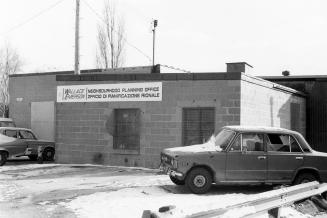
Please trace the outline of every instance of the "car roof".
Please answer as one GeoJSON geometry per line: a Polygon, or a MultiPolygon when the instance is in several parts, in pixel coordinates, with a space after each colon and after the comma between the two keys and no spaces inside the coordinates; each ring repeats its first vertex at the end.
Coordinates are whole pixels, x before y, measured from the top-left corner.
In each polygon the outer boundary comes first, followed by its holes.
{"type": "Polygon", "coordinates": [[[24,130],[31,131],[33,130],[25,128],[17,127],[0,127],[0,130],[24,130]]]}
{"type": "Polygon", "coordinates": [[[294,134],[298,134],[298,132],[283,128],[279,127],[260,126],[226,126],[223,128],[228,129],[229,129],[240,132],[258,132],[267,133],[265,132],[272,133],[283,133],[294,134]]]}

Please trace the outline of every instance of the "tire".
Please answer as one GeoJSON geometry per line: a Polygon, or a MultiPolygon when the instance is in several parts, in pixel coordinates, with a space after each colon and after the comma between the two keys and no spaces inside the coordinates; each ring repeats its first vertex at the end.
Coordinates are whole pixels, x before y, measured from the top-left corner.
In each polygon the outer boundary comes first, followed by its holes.
{"type": "Polygon", "coordinates": [[[187,186],[191,191],[192,192],[196,194],[202,194],[207,192],[210,188],[212,184],[212,178],[211,174],[207,169],[203,168],[193,168],[188,174],[186,178],[186,184],[187,186]]]}
{"type": "Polygon", "coordinates": [[[37,155],[30,155],[28,156],[30,160],[35,161],[37,160],[37,155]]]}
{"type": "Polygon", "coordinates": [[[54,149],[50,148],[45,148],[42,154],[42,157],[44,161],[53,161],[54,159],[55,152],[54,149]]]}
{"type": "Polygon", "coordinates": [[[294,182],[294,185],[296,185],[300,184],[314,181],[318,181],[318,180],[314,174],[310,173],[300,173],[296,178],[294,182]]]}
{"type": "Polygon", "coordinates": [[[169,176],[172,182],[177,185],[184,185],[185,183],[185,181],[184,180],[180,180],[175,177],[174,177],[170,175],[171,176],[169,176]]]}
{"type": "Polygon", "coordinates": [[[2,166],[6,163],[7,159],[7,153],[2,151],[0,151],[0,166],[2,166]]]}

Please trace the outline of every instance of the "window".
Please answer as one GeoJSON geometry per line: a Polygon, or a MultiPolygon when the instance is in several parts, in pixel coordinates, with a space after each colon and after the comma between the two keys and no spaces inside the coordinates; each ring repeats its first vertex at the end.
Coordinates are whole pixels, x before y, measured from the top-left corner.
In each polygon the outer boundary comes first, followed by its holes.
{"type": "Polygon", "coordinates": [[[244,134],[240,134],[231,147],[230,151],[250,151],[248,152],[255,151],[264,151],[263,135],[262,134],[252,133],[242,133],[244,134]]]}
{"type": "Polygon", "coordinates": [[[276,134],[268,134],[267,141],[267,143],[268,151],[287,152],[302,152],[302,151],[299,145],[293,136],[288,135],[276,134]]]}
{"type": "Polygon", "coordinates": [[[214,108],[184,108],[183,111],[183,145],[186,146],[186,145],[201,144],[208,140],[213,134],[214,132],[215,121],[214,108]]]}
{"type": "Polygon", "coordinates": [[[16,130],[6,130],[5,133],[6,136],[11,137],[17,138],[17,134],[16,130]]]}
{"type": "Polygon", "coordinates": [[[140,127],[139,122],[139,114],[140,114],[138,109],[116,109],[115,112],[115,126],[114,145],[114,149],[133,150],[139,150],[140,142],[140,136],[139,131],[140,127]]]}
{"type": "Polygon", "coordinates": [[[290,142],[291,148],[291,152],[302,152],[302,151],[299,145],[296,140],[292,137],[290,135],[290,142]]]}
{"type": "Polygon", "coordinates": [[[229,144],[230,142],[233,138],[235,134],[235,132],[229,130],[223,129],[223,130],[219,132],[215,138],[215,146],[219,146],[222,150],[225,150],[229,144]]]}
{"type": "Polygon", "coordinates": [[[34,139],[32,140],[36,139],[33,133],[29,131],[24,130],[20,130],[19,133],[19,137],[22,139],[34,139]]]}

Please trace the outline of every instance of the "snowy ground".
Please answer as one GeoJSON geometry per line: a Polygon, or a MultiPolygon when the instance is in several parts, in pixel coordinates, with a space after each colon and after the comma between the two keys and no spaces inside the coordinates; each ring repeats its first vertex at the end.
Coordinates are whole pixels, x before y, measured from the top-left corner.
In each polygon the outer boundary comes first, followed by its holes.
{"type": "MultiPolygon", "coordinates": [[[[22,162],[25,164],[18,164],[10,163],[0,168],[0,218],[10,217],[19,218],[67,217],[96,218],[106,217],[115,218],[141,217],[144,210],[156,211],[163,206],[172,205],[176,208],[160,217],[183,217],[198,212],[219,207],[221,208],[238,203],[245,202],[256,197],[259,193],[270,190],[272,187],[224,187],[214,186],[207,195],[193,195],[183,186],[177,186],[172,183],[167,175],[162,175],[156,170],[140,168],[114,167],[90,165],[35,164],[31,162],[22,162]]],[[[287,207],[282,209],[282,217],[309,217],[298,212],[291,207],[287,207]]],[[[268,217],[267,213],[259,217],[268,217]]]]}

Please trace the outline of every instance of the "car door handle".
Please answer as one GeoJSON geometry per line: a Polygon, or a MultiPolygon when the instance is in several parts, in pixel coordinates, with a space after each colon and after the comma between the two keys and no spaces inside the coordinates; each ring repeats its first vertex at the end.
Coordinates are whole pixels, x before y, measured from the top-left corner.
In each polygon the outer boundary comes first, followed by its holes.
{"type": "Polygon", "coordinates": [[[296,160],[303,160],[303,157],[295,157],[296,160]]]}
{"type": "Polygon", "coordinates": [[[266,156],[258,156],[259,161],[260,160],[262,160],[266,159],[266,156]]]}

